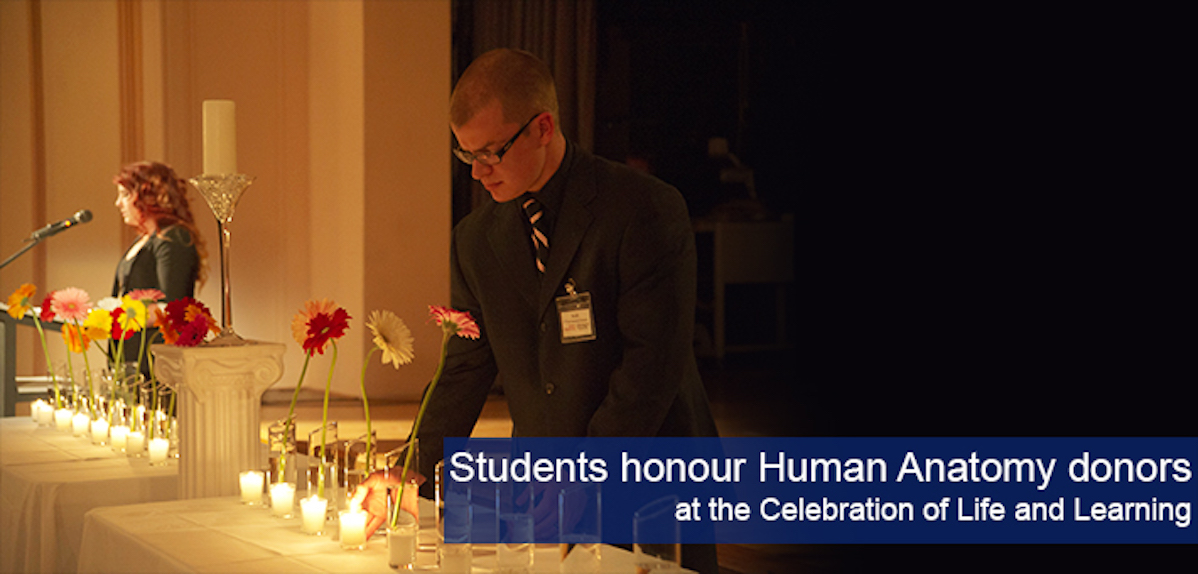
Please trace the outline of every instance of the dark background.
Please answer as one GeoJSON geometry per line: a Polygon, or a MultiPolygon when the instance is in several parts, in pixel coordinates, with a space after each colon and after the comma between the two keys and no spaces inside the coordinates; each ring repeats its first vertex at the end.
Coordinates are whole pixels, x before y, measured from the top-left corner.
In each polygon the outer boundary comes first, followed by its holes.
{"type": "MultiPolygon", "coordinates": [[[[1193,126],[1177,111],[1192,98],[1184,88],[1181,36],[1159,27],[1172,16],[1111,9],[1045,8],[1039,5],[845,5],[827,2],[600,1],[596,152],[618,160],[631,156],[647,159],[658,176],[682,190],[694,215],[703,215],[734,191],[714,185],[705,149],[708,136],[728,137],[733,152],[754,169],[760,198],[771,214],[795,214],[797,283],[791,293],[793,352],[734,358],[704,370],[713,398],[741,397],[769,434],[803,436],[1194,436],[1198,434],[1194,371],[1179,360],[1192,354],[1192,236],[1185,212],[1168,194],[1192,187],[1193,176],[1171,177],[1171,169],[1193,162],[1182,151],[1193,126]]],[[[1195,546],[877,546],[824,547],[801,571],[1156,571],[1166,564],[1194,565],[1195,546]]]]}
{"type": "MultiPolygon", "coordinates": [[[[600,110],[596,150],[618,159],[621,153],[649,158],[659,176],[682,189],[695,215],[714,203],[702,169],[705,140],[714,134],[728,137],[736,154],[755,169],[760,197],[771,211],[794,213],[797,223],[796,350],[779,356],[732,358],[775,373],[709,391],[766,397],[753,403],[774,434],[838,436],[1198,436],[1194,372],[1182,366],[1191,314],[1183,284],[1181,227],[1155,193],[1170,160],[1178,156],[1175,37],[1151,27],[1160,15],[1018,6],[853,7],[821,2],[699,2],[601,2],[601,58],[610,56],[613,36],[631,48],[629,117],[600,110]],[[629,149],[619,149],[617,133],[627,122],[629,149]],[[740,50],[747,46],[749,67],[738,67],[740,50]],[[738,102],[745,104],[743,124],[737,122],[738,102]]],[[[1166,564],[1195,564],[1195,546],[886,546],[823,547],[793,571],[1099,571],[1152,571],[1166,564]]]]}
{"type": "Polygon", "coordinates": [[[1168,70],[1168,34],[1141,36],[1136,13],[954,6],[849,8],[826,2],[685,2],[599,2],[600,46],[596,152],[618,159],[624,154],[648,158],[658,176],[682,189],[694,215],[702,215],[730,191],[711,190],[711,172],[705,170],[707,137],[724,135],[737,155],[755,170],[759,195],[771,214],[794,213],[798,280],[792,301],[796,351],[780,358],[796,366],[794,378],[754,392],[819,403],[806,430],[824,435],[1194,435],[1198,418],[1188,391],[1196,384],[1173,363],[1185,350],[1176,291],[1181,272],[1171,257],[1182,243],[1171,238],[1161,205],[1140,199],[1152,181],[1141,162],[1177,151],[1160,134],[1176,121],[1170,106],[1180,79],[1168,70]],[[603,82],[626,77],[628,86],[603,82]]]}

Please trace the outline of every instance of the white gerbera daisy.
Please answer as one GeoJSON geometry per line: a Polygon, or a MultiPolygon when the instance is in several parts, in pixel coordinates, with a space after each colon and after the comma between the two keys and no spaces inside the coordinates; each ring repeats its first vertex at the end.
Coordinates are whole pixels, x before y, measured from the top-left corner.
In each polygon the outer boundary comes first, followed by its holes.
{"type": "Polygon", "coordinates": [[[411,363],[414,358],[414,338],[410,330],[403,321],[390,311],[376,311],[371,312],[366,324],[373,336],[373,342],[383,353],[382,360],[384,364],[392,363],[397,370],[400,365],[411,363]]]}

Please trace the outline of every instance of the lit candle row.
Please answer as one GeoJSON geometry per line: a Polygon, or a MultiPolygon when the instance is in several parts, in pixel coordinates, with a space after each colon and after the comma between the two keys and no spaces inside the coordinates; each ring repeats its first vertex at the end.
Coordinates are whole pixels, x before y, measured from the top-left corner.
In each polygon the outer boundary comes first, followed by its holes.
{"type": "Polygon", "coordinates": [[[31,405],[31,418],[40,426],[48,426],[54,422],[54,407],[42,399],[38,399],[31,405]]]}
{"type": "MultiPolygon", "coordinates": [[[[367,539],[365,530],[369,514],[359,508],[354,508],[339,513],[340,523],[339,530],[341,547],[347,549],[364,549],[367,539]]],[[[302,533],[318,535],[323,533],[328,509],[328,500],[317,495],[313,495],[299,500],[302,533]]],[[[284,518],[292,518],[295,502],[295,484],[287,482],[270,483],[270,509],[273,516],[284,518]]],[[[260,471],[242,471],[239,476],[242,502],[248,505],[261,504],[264,482],[264,473],[260,471]]]]}

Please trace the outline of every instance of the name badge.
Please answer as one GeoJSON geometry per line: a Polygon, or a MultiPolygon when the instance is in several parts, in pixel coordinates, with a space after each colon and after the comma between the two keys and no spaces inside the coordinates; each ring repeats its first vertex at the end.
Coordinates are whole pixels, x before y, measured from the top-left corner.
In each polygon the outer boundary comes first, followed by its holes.
{"type": "Polygon", "coordinates": [[[567,292],[566,296],[555,298],[560,323],[561,343],[566,344],[592,340],[596,338],[593,311],[591,305],[591,298],[589,293],[576,293],[574,279],[569,279],[565,286],[567,292]]]}

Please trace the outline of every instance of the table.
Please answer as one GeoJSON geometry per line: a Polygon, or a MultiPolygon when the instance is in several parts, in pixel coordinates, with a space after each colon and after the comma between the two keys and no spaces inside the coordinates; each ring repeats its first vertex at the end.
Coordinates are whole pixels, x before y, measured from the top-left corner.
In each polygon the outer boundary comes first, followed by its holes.
{"type": "Polygon", "coordinates": [[[178,465],[173,459],[166,466],[150,467],[146,458],[130,458],[51,427],[40,428],[27,417],[11,418],[0,419],[0,572],[74,572],[82,536],[85,513],[96,507],[175,499],[177,495],[178,465]]]}
{"type": "MultiPolygon", "coordinates": [[[[299,518],[283,519],[273,517],[264,507],[249,507],[241,504],[238,497],[218,497],[100,508],[86,514],[78,565],[79,573],[250,572],[329,572],[394,574],[387,564],[386,540],[378,533],[362,551],[342,551],[336,539],[336,525],[326,529],[332,532],[318,537],[301,534],[299,518]]],[[[603,546],[603,572],[635,572],[631,553],[619,548],[603,546]]],[[[557,572],[557,545],[542,545],[537,548],[533,572],[557,572]]],[[[475,545],[474,571],[478,573],[493,572],[494,545],[475,545]]],[[[430,501],[422,501],[421,528],[431,528],[432,507],[430,501]]]]}

